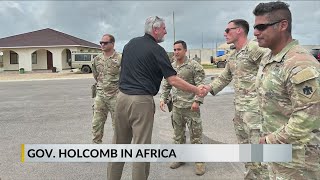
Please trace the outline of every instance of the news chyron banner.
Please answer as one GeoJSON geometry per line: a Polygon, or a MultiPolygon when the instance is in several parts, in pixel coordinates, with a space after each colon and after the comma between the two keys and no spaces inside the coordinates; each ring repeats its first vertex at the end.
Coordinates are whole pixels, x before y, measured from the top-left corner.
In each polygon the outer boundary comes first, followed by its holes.
{"type": "Polygon", "coordinates": [[[288,162],[292,161],[292,145],[288,144],[268,144],[264,145],[260,144],[160,144],[80,144],[21,144],[21,162],[288,162]]]}

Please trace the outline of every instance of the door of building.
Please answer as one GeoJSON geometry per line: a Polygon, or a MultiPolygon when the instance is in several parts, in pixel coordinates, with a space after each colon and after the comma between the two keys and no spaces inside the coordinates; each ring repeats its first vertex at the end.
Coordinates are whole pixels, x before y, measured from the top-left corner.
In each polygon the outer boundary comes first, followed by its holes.
{"type": "Polygon", "coordinates": [[[47,51],[47,68],[48,70],[52,70],[53,67],[53,63],[52,54],[50,51],[47,51]]]}

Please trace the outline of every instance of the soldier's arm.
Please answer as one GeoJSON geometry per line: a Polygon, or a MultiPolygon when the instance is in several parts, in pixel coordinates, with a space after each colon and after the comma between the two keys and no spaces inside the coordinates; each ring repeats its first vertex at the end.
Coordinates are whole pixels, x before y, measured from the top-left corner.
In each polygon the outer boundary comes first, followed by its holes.
{"type": "Polygon", "coordinates": [[[320,79],[319,74],[314,67],[307,67],[297,73],[292,75],[287,85],[289,94],[292,104],[293,108],[293,112],[287,124],[282,127],[275,132],[271,134],[266,137],[266,142],[273,144],[305,144],[312,139],[313,133],[317,133],[320,128],[320,79]]]}
{"type": "MultiPolygon", "coordinates": [[[[205,83],[205,72],[202,66],[198,63],[193,63],[194,65],[194,70],[193,68],[194,74],[194,81],[196,86],[204,85],[205,83]]],[[[204,99],[203,97],[195,96],[194,100],[199,103],[203,104],[204,99]]]]}
{"type": "Polygon", "coordinates": [[[230,66],[230,62],[228,61],[227,60],[226,66],[220,75],[212,81],[209,85],[210,89],[211,89],[210,92],[212,95],[216,95],[219,92],[225,87],[232,81],[232,74],[230,66]]]}
{"type": "Polygon", "coordinates": [[[92,72],[93,76],[97,83],[98,79],[97,81],[98,73],[96,67],[96,58],[99,56],[96,56],[93,61],[92,64],[92,72]]]}
{"type": "Polygon", "coordinates": [[[160,97],[160,101],[162,101],[166,102],[167,99],[169,95],[172,88],[172,87],[165,78],[164,80],[163,78],[162,83],[162,91],[160,97]]]}

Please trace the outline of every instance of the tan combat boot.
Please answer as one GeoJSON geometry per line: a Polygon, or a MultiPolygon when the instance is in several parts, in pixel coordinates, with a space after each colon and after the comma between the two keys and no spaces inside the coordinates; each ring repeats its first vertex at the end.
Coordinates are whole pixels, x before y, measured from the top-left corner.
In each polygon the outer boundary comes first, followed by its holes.
{"type": "Polygon", "coordinates": [[[203,163],[195,163],[195,171],[196,175],[199,175],[200,176],[204,174],[205,172],[205,164],[203,163]]]}
{"type": "Polygon", "coordinates": [[[184,162],[173,162],[170,166],[171,169],[175,169],[180,167],[181,166],[185,164],[184,162]]]}

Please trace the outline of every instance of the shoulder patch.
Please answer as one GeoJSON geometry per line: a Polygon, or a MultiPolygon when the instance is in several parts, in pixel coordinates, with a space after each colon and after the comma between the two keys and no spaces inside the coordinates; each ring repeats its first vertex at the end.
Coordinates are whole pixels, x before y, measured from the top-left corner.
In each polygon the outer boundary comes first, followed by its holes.
{"type": "Polygon", "coordinates": [[[253,61],[257,61],[262,55],[266,53],[265,49],[258,46],[259,45],[255,42],[250,42],[249,45],[248,49],[249,51],[249,56],[253,61]]]}
{"type": "Polygon", "coordinates": [[[254,51],[252,51],[250,55],[250,57],[253,61],[257,61],[263,54],[264,53],[258,50],[254,51]]]}
{"type": "Polygon", "coordinates": [[[314,87],[311,85],[307,83],[301,88],[303,88],[301,92],[300,90],[300,93],[309,98],[311,98],[315,91],[314,87]]]}
{"type": "Polygon", "coordinates": [[[294,75],[292,77],[290,80],[291,82],[295,84],[299,84],[308,80],[316,78],[319,76],[319,72],[315,70],[315,69],[311,67],[308,67],[298,72],[294,75]]]}

